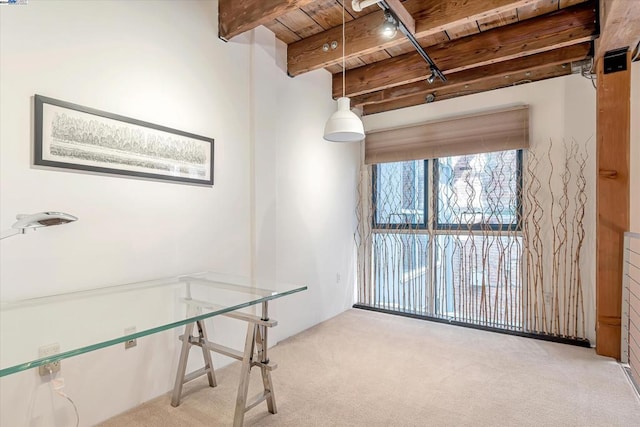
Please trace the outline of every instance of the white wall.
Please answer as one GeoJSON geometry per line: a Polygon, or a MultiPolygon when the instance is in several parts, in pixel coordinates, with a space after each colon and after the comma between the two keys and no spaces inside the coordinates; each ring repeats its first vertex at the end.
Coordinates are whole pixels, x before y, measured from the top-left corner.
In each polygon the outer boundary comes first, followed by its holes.
{"type": "Polygon", "coordinates": [[[587,291],[584,295],[584,306],[586,317],[587,338],[595,345],[596,339],[595,325],[596,319],[596,299],[595,295],[596,271],[596,178],[596,160],[597,154],[596,147],[597,143],[596,132],[596,91],[591,82],[579,75],[573,75],[561,78],[565,86],[564,95],[564,141],[571,141],[572,139],[581,144],[586,144],[588,156],[585,171],[586,185],[585,190],[587,197],[584,221],[585,231],[584,246],[581,256],[581,266],[583,285],[587,291]]]}
{"type": "Polygon", "coordinates": [[[553,155],[564,157],[562,145],[573,138],[581,144],[586,143],[589,154],[587,170],[587,190],[588,200],[586,208],[585,227],[587,231],[584,244],[585,248],[583,255],[583,280],[586,315],[586,334],[591,343],[595,343],[595,174],[595,91],[588,80],[576,75],[553,79],[491,91],[414,107],[367,116],[363,118],[367,131],[411,124],[447,117],[499,108],[517,104],[528,104],[530,108],[530,143],[532,148],[545,154],[550,140],[554,143],[553,155]]]}
{"type": "Polygon", "coordinates": [[[274,316],[285,319],[274,331],[276,337],[283,338],[342,312],[353,304],[354,258],[355,203],[360,144],[342,144],[328,143],[321,138],[326,120],[337,107],[326,90],[330,85],[330,74],[322,70],[292,78],[286,76],[286,45],[278,40],[274,44],[271,32],[259,27],[255,32],[253,80],[255,119],[254,133],[256,229],[255,270],[257,276],[274,278],[281,282],[308,284],[309,291],[297,296],[296,304],[279,304],[274,316]],[[274,63],[275,67],[263,67],[274,63]]]}
{"type": "Polygon", "coordinates": [[[125,282],[209,268],[241,273],[248,269],[249,221],[248,104],[249,51],[246,39],[228,45],[217,40],[214,5],[209,2],[193,2],[178,6],[163,1],[153,6],[146,2],[34,2],[22,7],[2,7],[1,84],[2,136],[0,227],[8,230],[17,214],[59,209],[80,217],[76,223],[2,241],[2,299],[125,282]],[[210,137],[216,138],[215,179],[217,184],[212,188],[61,171],[40,170],[29,166],[32,137],[32,98],[35,93],[210,137]]]}
{"type": "MultiPolygon", "coordinates": [[[[330,75],[322,70],[291,79],[283,70],[283,44],[262,28],[224,43],[217,38],[217,1],[152,2],[74,1],[31,1],[25,6],[2,6],[0,15],[0,229],[9,229],[17,213],[59,209],[80,217],[76,223],[2,240],[0,248],[0,298],[4,300],[149,279],[193,271],[212,270],[309,285],[309,291],[273,304],[272,315],[281,322],[271,336],[280,340],[342,311],[351,304],[353,288],[352,250],[358,146],[328,144],[322,140],[322,125],[333,110],[330,75]],[[31,166],[33,94],[39,94],[202,135],[215,138],[215,186],[203,187],[65,171],[37,169],[31,166]]],[[[178,330],[139,339],[137,348],[125,352],[119,345],[62,361],[62,374],[66,381],[66,391],[79,405],[82,425],[92,425],[171,389],[176,365],[178,330]]],[[[48,384],[31,371],[0,378],[0,425],[71,425],[75,419],[68,403],[49,392],[48,384]]],[[[237,347],[243,337],[240,325],[226,331],[227,323],[216,319],[212,338],[237,347]]],[[[231,360],[217,357],[217,367],[231,360]]]]}

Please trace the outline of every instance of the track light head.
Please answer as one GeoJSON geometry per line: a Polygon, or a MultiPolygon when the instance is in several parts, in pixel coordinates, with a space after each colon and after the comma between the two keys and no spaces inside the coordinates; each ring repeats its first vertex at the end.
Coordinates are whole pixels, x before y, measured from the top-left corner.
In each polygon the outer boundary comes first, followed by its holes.
{"type": "Polygon", "coordinates": [[[430,71],[431,73],[429,77],[427,77],[427,82],[430,84],[434,83],[435,79],[437,74],[435,69],[432,65],[430,68],[430,71]]]}
{"type": "Polygon", "coordinates": [[[382,35],[386,38],[391,39],[396,35],[398,27],[398,21],[392,13],[388,9],[384,14],[384,22],[381,28],[382,35]]]}

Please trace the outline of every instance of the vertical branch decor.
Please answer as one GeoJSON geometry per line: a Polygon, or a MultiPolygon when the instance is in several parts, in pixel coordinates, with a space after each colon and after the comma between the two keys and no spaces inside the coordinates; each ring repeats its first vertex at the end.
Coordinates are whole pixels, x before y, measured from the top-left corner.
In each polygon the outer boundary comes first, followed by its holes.
{"type": "Polygon", "coordinates": [[[372,251],[374,242],[372,230],[373,218],[373,209],[371,197],[372,193],[372,167],[367,165],[361,165],[360,176],[357,188],[357,197],[356,212],[357,226],[354,235],[354,241],[357,251],[357,277],[358,301],[372,304],[376,297],[373,292],[373,287],[371,286],[375,265],[373,264],[372,251]]]}
{"type": "Polygon", "coordinates": [[[574,235],[577,236],[577,244],[575,250],[575,256],[573,259],[573,267],[574,273],[572,277],[576,296],[575,301],[575,308],[576,318],[573,336],[584,336],[586,330],[585,323],[585,316],[581,275],[581,267],[580,258],[584,241],[585,235],[584,219],[585,215],[585,207],[587,199],[586,192],[586,183],[585,172],[587,157],[586,149],[584,153],[580,153],[577,162],[578,173],[577,180],[576,205],[575,215],[573,223],[575,228],[574,235]],[[578,319],[582,325],[579,333],[578,331],[578,319]]]}
{"type": "Polygon", "coordinates": [[[574,141],[568,144],[554,144],[551,140],[545,148],[522,153],[515,150],[448,157],[430,161],[403,161],[364,166],[361,175],[356,242],[358,246],[358,305],[497,328],[580,339],[585,337],[584,301],[581,271],[581,257],[585,236],[584,222],[586,201],[586,148],[574,141]]]}
{"type": "Polygon", "coordinates": [[[528,183],[525,192],[525,209],[527,213],[523,224],[524,236],[524,246],[527,256],[527,281],[528,299],[527,326],[533,330],[546,332],[546,312],[542,287],[544,282],[543,255],[543,250],[541,228],[541,224],[544,214],[539,198],[539,194],[542,188],[542,184],[537,173],[541,163],[534,151],[528,151],[527,174],[525,178],[528,183]]]}
{"type": "Polygon", "coordinates": [[[527,296],[526,331],[573,338],[584,338],[586,332],[580,259],[585,236],[584,227],[585,206],[587,201],[585,172],[587,157],[586,146],[580,146],[575,140],[564,145],[561,159],[551,140],[545,154],[547,162],[542,164],[536,151],[529,150],[525,178],[527,184],[524,189],[525,215],[523,219],[523,236],[526,265],[525,275],[528,287],[527,296]],[[548,176],[543,185],[540,176],[548,176]],[[561,169],[554,166],[556,162],[562,164],[561,169]]]}

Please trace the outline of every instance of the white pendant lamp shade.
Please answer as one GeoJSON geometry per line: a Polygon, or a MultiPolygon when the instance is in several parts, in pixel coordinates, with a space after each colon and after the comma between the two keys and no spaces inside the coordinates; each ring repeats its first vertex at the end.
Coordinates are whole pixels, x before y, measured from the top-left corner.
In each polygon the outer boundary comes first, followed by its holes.
{"type": "Polygon", "coordinates": [[[338,106],[337,111],[332,114],[325,125],[324,134],[324,139],[333,142],[356,142],[364,140],[365,137],[363,124],[359,117],[350,110],[350,100],[345,94],[345,76],[346,72],[345,41],[345,0],[343,0],[342,5],[342,97],[337,99],[338,106]]]}
{"type": "Polygon", "coordinates": [[[350,110],[350,99],[347,97],[342,97],[337,99],[338,107],[337,111],[332,114],[325,125],[324,134],[324,139],[328,141],[337,142],[353,142],[362,141],[365,137],[363,124],[359,117],[350,110]]]}

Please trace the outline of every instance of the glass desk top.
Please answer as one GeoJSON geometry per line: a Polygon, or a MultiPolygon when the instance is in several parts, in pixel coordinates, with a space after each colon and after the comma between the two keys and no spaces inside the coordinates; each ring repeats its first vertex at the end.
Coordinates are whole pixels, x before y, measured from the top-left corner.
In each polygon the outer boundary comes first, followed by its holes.
{"type": "Polygon", "coordinates": [[[23,300],[0,302],[0,377],[158,332],[243,308],[306,290],[307,286],[277,285],[258,282],[253,287],[249,279],[206,272],[155,280],[23,300]],[[38,348],[58,343],[61,351],[54,356],[40,357],[38,348]],[[134,333],[124,333],[131,327],[137,328],[134,333]]]}

